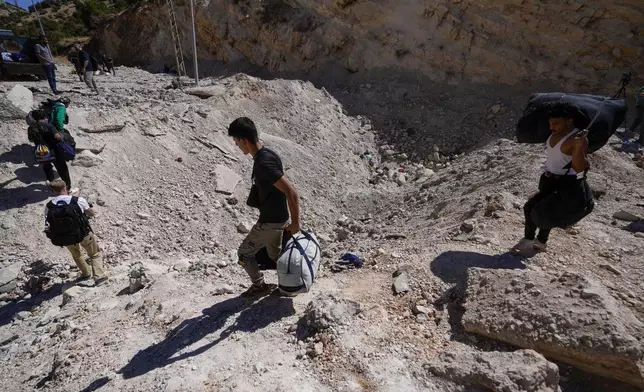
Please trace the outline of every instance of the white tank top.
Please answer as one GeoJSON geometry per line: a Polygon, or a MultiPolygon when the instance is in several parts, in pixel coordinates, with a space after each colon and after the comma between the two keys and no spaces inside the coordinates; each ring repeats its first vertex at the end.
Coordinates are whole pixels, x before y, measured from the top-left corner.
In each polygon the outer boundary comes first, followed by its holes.
{"type": "Polygon", "coordinates": [[[558,175],[567,175],[576,176],[577,172],[572,167],[572,155],[567,155],[561,152],[561,147],[566,140],[579,131],[578,129],[575,129],[564,137],[552,148],[550,142],[552,135],[548,138],[546,144],[547,158],[545,166],[545,171],[558,175]]]}

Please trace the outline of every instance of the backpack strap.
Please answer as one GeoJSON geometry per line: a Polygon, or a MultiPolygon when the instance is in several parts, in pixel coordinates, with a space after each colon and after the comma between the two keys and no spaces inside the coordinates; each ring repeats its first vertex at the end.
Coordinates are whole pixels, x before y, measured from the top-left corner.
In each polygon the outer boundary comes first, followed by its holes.
{"type": "Polygon", "coordinates": [[[53,203],[53,201],[49,201],[46,206],[49,209],[47,210],[51,210],[51,209],[56,207],[56,204],[53,203]]]}
{"type": "Polygon", "coordinates": [[[69,204],[72,205],[78,205],[78,197],[74,196],[73,195],[69,204]]]}
{"type": "Polygon", "coordinates": [[[308,256],[308,255],[299,243],[297,239],[293,237],[293,241],[295,246],[300,252],[304,258],[310,271],[312,282],[315,281],[315,276],[312,265],[311,261],[308,256]]]}
{"type": "Polygon", "coordinates": [[[305,237],[306,238],[314,243],[317,247],[321,249],[321,247],[317,241],[311,235],[311,234],[303,230],[300,230],[300,231],[305,237]]]}

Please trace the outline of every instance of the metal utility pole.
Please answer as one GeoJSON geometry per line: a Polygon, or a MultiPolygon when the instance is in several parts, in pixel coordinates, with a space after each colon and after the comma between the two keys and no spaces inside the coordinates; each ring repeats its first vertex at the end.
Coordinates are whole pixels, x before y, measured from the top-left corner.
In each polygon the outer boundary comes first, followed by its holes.
{"type": "MultiPolygon", "coordinates": [[[[42,36],[45,36],[44,28],[43,28],[39,14],[35,2],[34,4],[34,0],[31,0],[33,8],[34,8],[37,18],[41,33],[42,36]]],[[[47,49],[49,52],[50,56],[54,57],[53,56],[53,53],[52,53],[48,42],[47,45],[47,49]]]]}
{"type": "Polygon", "coordinates": [[[41,21],[36,5],[34,2],[34,0],[31,0],[33,8],[34,8],[36,14],[40,29],[42,35],[45,36],[45,34],[41,21]]]}
{"type": "Polygon", "coordinates": [[[193,54],[195,81],[197,86],[199,85],[198,62],[197,56],[196,41],[195,22],[194,13],[194,9],[193,0],[190,0],[191,14],[192,32],[193,54]]]}

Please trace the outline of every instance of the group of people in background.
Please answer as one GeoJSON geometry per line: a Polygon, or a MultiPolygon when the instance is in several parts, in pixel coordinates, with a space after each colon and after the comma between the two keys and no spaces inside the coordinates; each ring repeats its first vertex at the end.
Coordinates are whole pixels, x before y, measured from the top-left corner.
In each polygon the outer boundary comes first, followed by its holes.
{"type": "Polygon", "coordinates": [[[103,265],[101,249],[89,223],[89,217],[95,216],[92,204],[82,197],[78,197],[79,189],[73,188],[67,162],[73,160],[76,154],[76,143],[66,126],[69,122],[67,111],[71,99],[65,97],[60,97],[54,100],[49,99],[42,103],[39,109],[31,111],[26,117],[28,138],[34,145],[34,157],[37,163],[41,164],[47,181],[47,185],[54,195],[45,208],[45,221],[44,232],[54,245],[68,248],[80,272],[76,281],[93,279],[96,286],[108,280],[103,265]],[[87,259],[83,256],[81,248],[85,249],[87,259]],[[55,172],[59,175],[60,179],[55,179],[55,172]]]}
{"type": "MultiPolygon", "coordinates": [[[[98,94],[99,92],[94,76],[99,71],[116,75],[116,71],[114,67],[114,63],[112,58],[101,54],[97,57],[92,55],[81,44],[75,44],[67,58],[74,67],[80,81],[85,83],[90,89],[98,94]]],[[[57,87],[56,76],[56,66],[55,61],[48,46],[48,39],[44,36],[40,36],[37,44],[34,46],[35,52],[44,70],[45,75],[54,94],[57,95],[61,94],[57,87]]]]}

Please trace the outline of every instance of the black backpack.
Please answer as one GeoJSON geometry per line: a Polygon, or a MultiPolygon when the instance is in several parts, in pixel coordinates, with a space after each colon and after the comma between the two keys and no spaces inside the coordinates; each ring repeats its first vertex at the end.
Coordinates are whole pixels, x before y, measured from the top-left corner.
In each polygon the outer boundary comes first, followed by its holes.
{"type": "Polygon", "coordinates": [[[613,98],[584,94],[548,93],[537,93],[531,95],[523,114],[516,127],[516,134],[518,143],[545,143],[551,133],[547,114],[553,103],[561,101],[573,103],[579,108],[579,112],[575,119],[575,126],[580,129],[586,128],[591,124],[588,136],[588,153],[592,153],[603,147],[625,119],[627,111],[627,103],[625,99],[613,98]]]}
{"type": "Polygon", "coordinates": [[[65,201],[59,201],[56,205],[51,200],[47,205],[48,210],[46,219],[49,226],[46,234],[53,244],[59,246],[64,246],[78,244],[92,231],[87,218],[78,204],[78,197],[73,197],[68,205],[65,201]]]}
{"type": "Polygon", "coordinates": [[[99,71],[99,63],[95,56],[90,55],[90,62],[92,67],[94,71],[99,71]]]}

